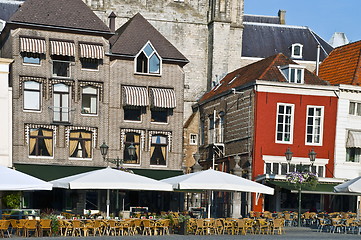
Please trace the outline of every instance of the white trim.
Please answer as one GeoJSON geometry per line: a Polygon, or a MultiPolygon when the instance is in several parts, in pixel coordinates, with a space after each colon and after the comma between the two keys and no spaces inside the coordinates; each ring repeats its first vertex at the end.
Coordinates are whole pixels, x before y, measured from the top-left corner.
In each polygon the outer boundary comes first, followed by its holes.
{"type": "MultiPolygon", "coordinates": [[[[275,142],[277,143],[288,144],[292,144],[293,142],[293,134],[294,124],[294,120],[295,104],[287,103],[277,103],[277,111],[276,118],[275,135],[275,142]],[[277,140],[277,135],[278,129],[277,131],[278,124],[279,106],[282,105],[286,107],[290,106],[292,113],[291,111],[290,135],[290,140],[288,141],[281,140],[277,140]]],[[[284,121],[281,123],[283,124],[286,122],[284,121]]],[[[284,135],[284,132],[281,133],[284,135]]]]}
{"type": "Polygon", "coordinates": [[[301,95],[316,96],[322,96],[337,97],[338,87],[339,86],[319,85],[297,84],[293,83],[283,82],[273,82],[261,80],[256,80],[255,85],[257,93],[258,92],[280,93],[285,94],[301,95]]]}
{"type": "MultiPolygon", "coordinates": [[[[272,163],[274,162],[277,163],[287,163],[285,156],[264,155],[263,155],[262,156],[262,160],[265,160],[263,161],[272,163]]],[[[294,164],[301,164],[299,163],[306,164],[310,164],[310,159],[307,157],[292,157],[291,163],[294,164]]],[[[328,164],[329,160],[330,159],[320,158],[317,157],[314,163],[315,166],[322,166],[328,164]]]]}
{"type": "Polygon", "coordinates": [[[295,43],[291,45],[291,58],[295,58],[300,59],[303,57],[303,45],[299,43],[295,43]],[[294,55],[295,46],[296,47],[300,47],[300,54],[298,55],[294,55]]]}
{"type": "Polygon", "coordinates": [[[192,133],[190,133],[189,136],[189,145],[198,145],[198,134],[192,133]],[[195,136],[195,142],[192,142],[192,135],[195,136]]]}
{"type": "Polygon", "coordinates": [[[134,72],[135,74],[146,75],[157,76],[161,76],[162,74],[162,59],[160,55],[149,40],[147,42],[137,54],[134,59],[134,72]],[[148,59],[148,72],[146,73],[141,72],[137,72],[137,59],[139,55],[143,52],[145,48],[148,44],[153,48],[154,53],[159,59],[160,66],[159,67],[159,73],[150,73],[149,70],[149,59],[151,59],[147,57],[148,59]]]}
{"type": "Polygon", "coordinates": [[[289,83],[300,84],[304,84],[304,71],[305,67],[300,65],[292,64],[291,64],[284,66],[280,66],[278,67],[280,71],[289,83]],[[300,82],[296,82],[297,80],[297,73],[299,69],[301,72],[300,82]],[[291,79],[291,71],[294,70],[294,77],[295,78],[291,79]],[[287,71],[288,72],[286,76],[284,72],[285,71],[287,71]]]}
{"type": "Polygon", "coordinates": [[[310,29],[307,27],[291,25],[278,24],[266,23],[249,22],[243,22],[244,25],[250,25],[267,26],[278,27],[282,28],[286,28],[303,29],[310,29]]]}
{"type": "MultiPolygon", "coordinates": [[[[305,141],[305,145],[316,146],[322,146],[323,144],[323,135],[324,117],[324,106],[308,105],[307,104],[306,115],[306,121],[305,141]],[[313,142],[311,143],[307,142],[307,133],[308,119],[309,115],[308,115],[310,107],[311,108],[321,108],[321,113],[320,130],[320,138],[319,143],[315,143],[313,142]]],[[[315,125],[314,121],[312,126],[313,128],[313,132],[314,130],[314,123],[315,125]]],[[[314,133],[312,135],[312,139],[314,139],[314,133]]],[[[313,115],[313,121],[314,119],[315,115],[314,117],[313,115]]]]}

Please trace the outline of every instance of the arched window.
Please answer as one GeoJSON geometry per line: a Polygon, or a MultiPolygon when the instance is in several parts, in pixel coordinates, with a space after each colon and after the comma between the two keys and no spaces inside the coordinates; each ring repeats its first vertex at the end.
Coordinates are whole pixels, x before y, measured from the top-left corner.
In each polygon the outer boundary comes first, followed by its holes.
{"type": "Polygon", "coordinates": [[[141,136],[139,133],[129,132],[125,134],[124,150],[123,155],[124,163],[127,164],[140,164],[140,140],[141,136]],[[130,145],[133,145],[135,148],[135,155],[130,157],[128,149],[130,145]]]}
{"type": "Polygon", "coordinates": [[[136,72],[139,73],[156,74],[160,74],[161,72],[161,58],[153,47],[149,41],[143,48],[140,52],[136,58],[136,72]]]}
{"type": "Polygon", "coordinates": [[[291,57],[294,58],[302,58],[303,56],[303,45],[299,43],[294,43],[296,44],[292,44],[291,49],[291,57]]]}
{"type": "Polygon", "coordinates": [[[29,155],[32,156],[52,156],[53,154],[53,131],[52,129],[40,128],[31,128],[29,134],[29,155]]]}
{"type": "Polygon", "coordinates": [[[71,132],[70,130],[69,143],[69,155],[70,157],[81,158],[91,158],[92,156],[92,133],[91,131],[79,130],[72,130],[71,132]]]}

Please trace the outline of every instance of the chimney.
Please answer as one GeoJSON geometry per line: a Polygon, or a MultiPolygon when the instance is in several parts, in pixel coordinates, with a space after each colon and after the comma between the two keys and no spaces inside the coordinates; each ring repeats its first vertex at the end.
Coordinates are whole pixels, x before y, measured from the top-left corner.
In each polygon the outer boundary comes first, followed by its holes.
{"type": "Polygon", "coordinates": [[[285,19],[286,11],[287,10],[279,10],[278,13],[279,21],[280,19],[280,24],[285,25],[286,23],[285,19]]]}
{"type": "Polygon", "coordinates": [[[111,32],[115,32],[115,18],[117,17],[113,11],[112,12],[109,16],[108,19],[109,17],[109,27],[111,31],[111,32]]]}

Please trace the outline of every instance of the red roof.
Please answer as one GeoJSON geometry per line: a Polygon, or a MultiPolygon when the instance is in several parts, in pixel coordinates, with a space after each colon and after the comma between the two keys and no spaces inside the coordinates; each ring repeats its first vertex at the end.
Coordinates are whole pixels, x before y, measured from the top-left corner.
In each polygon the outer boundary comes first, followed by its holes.
{"type": "MultiPolygon", "coordinates": [[[[279,66],[285,66],[290,64],[299,65],[283,54],[279,52],[279,54],[266,58],[262,60],[246,66],[236,70],[228,74],[222,79],[218,85],[214,87],[208,92],[203,95],[199,101],[200,103],[213,98],[221,94],[230,90],[254,81],[257,80],[262,80],[278,82],[288,82],[284,76],[280,71],[279,66]]],[[[323,85],[328,85],[327,81],[324,81],[306,69],[304,71],[304,84],[323,85]]]]}
{"type": "Polygon", "coordinates": [[[328,81],[332,84],[343,84],[360,85],[361,81],[360,75],[361,61],[360,63],[361,53],[361,41],[356,42],[335,48],[330,54],[323,62],[320,66],[319,72],[319,76],[323,79],[328,81]]]}

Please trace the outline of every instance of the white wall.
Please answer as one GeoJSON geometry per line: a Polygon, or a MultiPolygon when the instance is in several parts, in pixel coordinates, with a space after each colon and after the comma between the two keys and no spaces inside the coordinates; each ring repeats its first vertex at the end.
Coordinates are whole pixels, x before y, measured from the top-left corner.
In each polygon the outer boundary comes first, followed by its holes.
{"type": "Polygon", "coordinates": [[[338,105],[335,147],[335,165],[334,174],[336,178],[352,179],[361,176],[361,162],[346,162],[346,144],[348,135],[348,130],[361,131],[361,116],[355,116],[349,115],[349,102],[352,101],[361,103],[361,87],[348,85],[340,85],[340,95],[338,105]]]}
{"type": "Polygon", "coordinates": [[[12,103],[12,89],[10,88],[8,83],[9,79],[9,71],[10,65],[13,60],[9,59],[0,58],[0,115],[1,113],[0,122],[0,166],[12,167],[12,103]]]}

